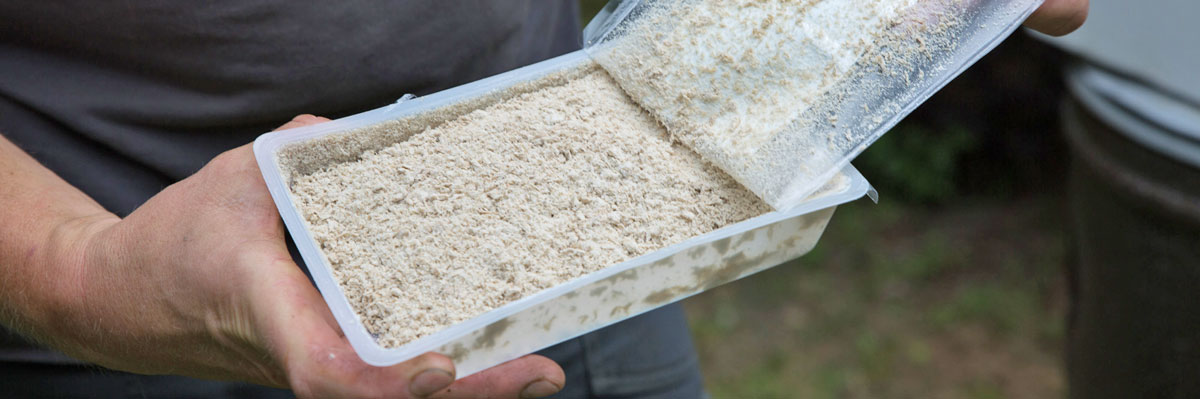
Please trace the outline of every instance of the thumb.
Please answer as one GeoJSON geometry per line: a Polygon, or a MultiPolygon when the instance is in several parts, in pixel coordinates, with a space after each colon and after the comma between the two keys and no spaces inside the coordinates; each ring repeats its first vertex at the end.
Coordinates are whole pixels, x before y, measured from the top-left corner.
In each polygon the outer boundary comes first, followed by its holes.
{"type": "Polygon", "coordinates": [[[1089,5],[1089,0],[1046,0],[1025,22],[1026,26],[1048,35],[1061,36],[1069,33],[1079,28],[1087,20],[1089,5]]]}
{"type": "Polygon", "coordinates": [[[284,130],[306,126],[330,121],[328,118],[306,114],[302,114],[296,116],[288,122],[275,129],[275,131],[284,130]]]}

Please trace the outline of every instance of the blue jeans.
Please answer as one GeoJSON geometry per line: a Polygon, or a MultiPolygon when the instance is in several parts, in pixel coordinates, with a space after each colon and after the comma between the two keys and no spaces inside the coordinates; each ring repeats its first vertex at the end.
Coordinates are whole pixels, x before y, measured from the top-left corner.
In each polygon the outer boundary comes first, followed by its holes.
{"type": "Polygon", "coordinates": [[[701,374],[680,304],[673,304],[549,348],[538,353],[553,359],[561,365],[566,373],[566,386],[555,398],[698,398],[703,395],[701,374]]]}

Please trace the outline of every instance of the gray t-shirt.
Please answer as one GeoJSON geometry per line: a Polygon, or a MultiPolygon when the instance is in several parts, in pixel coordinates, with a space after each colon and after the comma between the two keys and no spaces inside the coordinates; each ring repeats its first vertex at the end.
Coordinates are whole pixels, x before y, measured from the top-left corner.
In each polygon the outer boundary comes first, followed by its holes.
{"type": "MultiPolygon", "coordinates": [[[[164,187],[195,172],[218,153],[248,142],[303,112],[335,118],[388,104],[406,93],[423,94],[478,79],[567,52],[579,47],[578,10],[574,1],[540,0],[313,1],[257,0],[197,2],[150,0],[85,3],[52,1],[0,2],[0,133],[117,215],[126,215],[164,187]]],[[[0,330],[0,359],[51,359],[0,330]]]]}

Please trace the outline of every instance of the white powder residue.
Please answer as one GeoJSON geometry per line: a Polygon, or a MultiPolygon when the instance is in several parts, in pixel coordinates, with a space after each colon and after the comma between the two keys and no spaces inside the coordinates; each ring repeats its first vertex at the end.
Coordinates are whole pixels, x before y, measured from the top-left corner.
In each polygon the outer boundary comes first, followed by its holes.
{"type": "Polygon", "coordinates": [[[466,114],[389,147],[363,154],[358,161],[337,163],[295,178],[291,188],[299,209],[350,302],[366,326],[384,347],[396,347],[536,292],[666,246],[769,211],[768,207],[728,176],[683,146],[673,143],[657,121],[631,101],[604,72],[598,70],[560,85],[545,87],[466,114]]]}

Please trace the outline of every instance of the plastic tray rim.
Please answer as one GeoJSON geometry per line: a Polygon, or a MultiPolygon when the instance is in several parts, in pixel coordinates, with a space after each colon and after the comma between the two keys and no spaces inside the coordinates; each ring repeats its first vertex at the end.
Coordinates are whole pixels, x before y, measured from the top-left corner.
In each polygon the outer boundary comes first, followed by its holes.
{"type": "Polygon", "coordinates": [[[602,269],[515,301],[396,348],[385,348],[377,343],[354,310],[333,275],[329,263],[309,232],[308,224],[301,216],[289,189],[282,178],[282,169],[276,158],[277,151],[287,145],[399,118],[448,105],[556,71],[564,70],[588,59],[581,50],[418,98],[405,98],[394,104],[320,124],[263,134],[254,141],[253,150],[262,175],[284,222],[309,270],[314,282],[354,350],[366,363],[377,366],[389,366],[435,349],[444,343],[516,313],[529,306],[560,296],[572,290],[632,268],[668,257],[684,249],[721,239],[734,233],[768,225],[842,204],[862,197],[872,190],[863,176],[850,165],[843,168],[849,183],[841,190],[814,198],[790,209],[771,212],[709,232],[602,269]]]}

